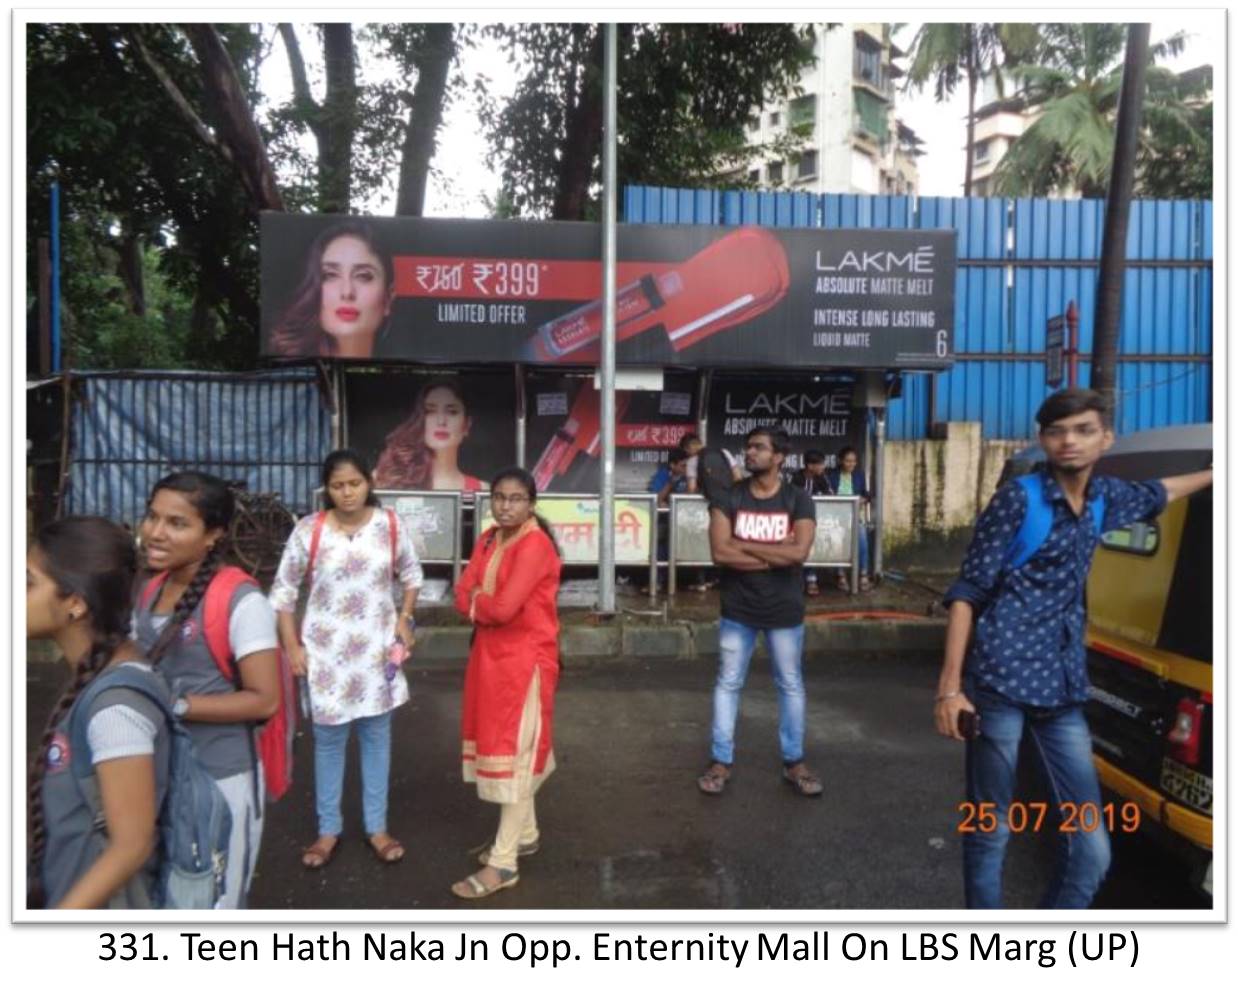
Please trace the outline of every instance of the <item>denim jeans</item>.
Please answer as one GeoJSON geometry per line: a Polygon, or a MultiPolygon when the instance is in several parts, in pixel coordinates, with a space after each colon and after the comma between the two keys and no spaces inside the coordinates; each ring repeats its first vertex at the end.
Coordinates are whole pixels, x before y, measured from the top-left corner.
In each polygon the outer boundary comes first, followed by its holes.
{"type": "MultiPolygon", "coordinates": [[[[719,668],[713,696],[712,759],[727,764],[733,763],[735,726],[739,710],[740,697],[758,634],[762,630],[722,617],[719,629],[719,668]]],[[[805,719],[805,696],[802,678],[802,654],[804,627],[800,626],[764,630],[779,700],[779,735],[782,760],[788,763],[802,760],[805,719]]]]}
{"type": "Polygon", "coordinates": [[[1041,903],[1042,908],[1084,909],[1089,906],[1110,864],[1110,842],[1102,819],[1074,820],[1075,832],[1058,831],[1064,805],[1076,812],[1088,802],[1101,809],[1100,787],[1092,757],[1092,742],[1081,704],[1058,708],[1025,707],[987,689],[969,688],[967,693],[980,716],[980,736],[966,744],[967,797],[973,804],[991,803],[997,820],[996,830],[964,834],[962,841],[966,906],[972,909],[1001,908],[1002,872],[1005,851],[1011,832],[1007,816],[1013,802],[1028,806],[1028,828],[1035,824],[1034,802],[1048,803],[1042,831],[1056,833],[1057,865],[1041,903]],[[1030,737],[1035,758],[1045,774],[1050,799],[1014,799],[1019,742],[1024,734],[1030,737]],[[1078,828],[1081,822],[1096,829],[1086,833],[1078,828]]]}
{"type": "Polygon", "coordinates": [[[391,712],[336,725],[314,724],[315,785],[318,832],[321,836],[339,836],[343,828],[341,802],[347,745],[351,729],[355,727],[359,744],[365,834],[370,835],[386,831],[388,789],[391,749],[391,712]]]}

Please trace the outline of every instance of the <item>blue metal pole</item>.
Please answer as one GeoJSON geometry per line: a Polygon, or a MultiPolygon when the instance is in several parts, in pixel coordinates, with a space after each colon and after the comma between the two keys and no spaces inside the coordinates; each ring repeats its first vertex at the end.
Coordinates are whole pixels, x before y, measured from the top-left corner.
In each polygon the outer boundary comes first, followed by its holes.
{"type": "Polygon", "coordinates": [[[61,368],[60,301],[60,202],[58,181],[51,184],[50,201],[50,306],[51,372],[58,372],[61,368]]]}

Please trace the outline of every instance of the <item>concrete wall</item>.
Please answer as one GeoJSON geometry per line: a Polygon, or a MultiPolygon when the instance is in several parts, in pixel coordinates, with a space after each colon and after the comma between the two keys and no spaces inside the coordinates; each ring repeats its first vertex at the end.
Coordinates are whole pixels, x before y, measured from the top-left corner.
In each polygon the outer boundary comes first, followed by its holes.
{"type": "Polygon", "coordinates": [[[993,493],[1007,457],[1029,444],[1023,440],[983,440],[980,423],[949,423],[945,440],[904,440],[887,442],[885,462],[886,477],[882,495],[885,526],[885,549],[895,558],[918,547],[950,547],[969,536],[975,519],[993,493]]]}

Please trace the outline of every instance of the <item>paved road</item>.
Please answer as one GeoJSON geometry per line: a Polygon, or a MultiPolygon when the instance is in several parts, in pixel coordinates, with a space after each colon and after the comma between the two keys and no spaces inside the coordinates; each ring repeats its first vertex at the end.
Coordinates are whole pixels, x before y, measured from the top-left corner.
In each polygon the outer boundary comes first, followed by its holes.
{"type": "MultiPolygon", "coordinates": [[[[560,767],[538,796],[543,850],[522,864],[520,885],[485,901],[488,909],[939,909],[963,905],[956,807],[962,787],[962,749],[934,735],[927,714],[936,671],[932,660],[883,657],[849,660],[807,660],[808,758],[827,784],[821,800],[798,799],[778,778],[776,697],[765,660],[755,661],[743,702],[735,777],[722,798],[702,797],[693,781],[707,760],[712,662],[620,661],[568,666],[557,701],[556,752],[560,767]]],[[[305,873],[298,865],[299,848],[313,838],[312,759],[308,734],[298,740],[297,785],[270,812],[250,903],[260,908],[460,908],[447,886],[475,868],[466,851],[492,834],[498,813],[460,780],[458,756],[459,669],[413,668],[413,701],[396,714],[389,828],[410,847],[403,864],[381,868],[365,848],[359,825],[359,781],[353,748],[345,797],[346,838],[337,859],[321,873],[305,873]]],[[[1140,841],[1122,840],[1099,906],[1176,909],[1196,905],[1179,868],[1140,841]]],[[[1005,886],[1009,907],[1034,907],[1045,880],[1050,842],[1023,835],[1011,847],[1005,886]]],[[[54,699],[59,672],[51,665],[35,665],[29,687],[32,744],[54,699]]]]}

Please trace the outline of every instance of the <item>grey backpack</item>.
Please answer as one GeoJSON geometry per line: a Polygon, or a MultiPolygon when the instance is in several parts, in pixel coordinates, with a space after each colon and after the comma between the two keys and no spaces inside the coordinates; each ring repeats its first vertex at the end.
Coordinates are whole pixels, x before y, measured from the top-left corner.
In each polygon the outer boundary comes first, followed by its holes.
{"type": "MultiPolygon", "coordinates": [[[[116,667],[104,672],[87,686],[76,703],[71,731],[73,772],[87,799],[97,794],[86,729],[94,698],[110,688],[126,688],[144,695],[164,713],[170,736],[169,766],[165,796],[157,818],[159,864],[152,898],[157,909],[213,909],[223,891],[232,821],[227,801],[215,781],[198,760],[192,740],[179,719],[173,715],[165,687],[156,676],[134,667],[116,667]]],[[[101,810],[95,820],[96,829],[105,830],[105,821],[101,810]]]]}

